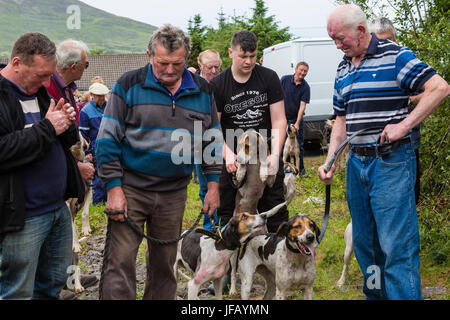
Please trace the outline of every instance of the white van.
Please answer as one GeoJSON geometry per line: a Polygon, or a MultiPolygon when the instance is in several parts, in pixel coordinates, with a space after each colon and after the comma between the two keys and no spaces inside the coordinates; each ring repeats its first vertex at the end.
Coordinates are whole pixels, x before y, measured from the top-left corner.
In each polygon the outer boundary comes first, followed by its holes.
{"type": "Polygon", "coordinates": [[[303,61],[307,62],[309,66],[309,72],[305,79],[311,87],[311,94],[310,103],[307,105],[304,118],[304,135],[305,142],[309,142],[316,141],[323,144],[326,137],[325,126],[325,121],[333,116],[333,93],[334,83],[337,67],[343,57],[342,51],[338,50],[331,38],[299,38],[266,48],[263,52],[263,65],[275,71],[280,78],[285,75],[292,75],[298,62],[303,61]]]}

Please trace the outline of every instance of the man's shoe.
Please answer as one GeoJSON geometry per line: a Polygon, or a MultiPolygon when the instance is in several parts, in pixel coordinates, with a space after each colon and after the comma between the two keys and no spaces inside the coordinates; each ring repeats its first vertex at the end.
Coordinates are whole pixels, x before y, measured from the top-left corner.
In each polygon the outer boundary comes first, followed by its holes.
{"type": "Polygon", "coordinates": [[[65,289],[61,290],[59,297],[60,300],[78,300],[76,296],[73,292],[69,290],[63,290],[65,289]]]}
{"type": "Polygon", "coordinates": [[[96,285],[99,280],[96,275],[81,275],[80,280],[81,285],[85,288],[85,289],[90,287],[96,285]]]}

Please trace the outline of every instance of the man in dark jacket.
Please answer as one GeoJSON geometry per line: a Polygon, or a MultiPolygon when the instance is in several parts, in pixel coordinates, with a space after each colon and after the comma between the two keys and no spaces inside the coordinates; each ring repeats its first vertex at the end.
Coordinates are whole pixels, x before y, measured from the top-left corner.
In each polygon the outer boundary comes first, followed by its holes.
{"type": "Polygon", "coordinates": [[[78,139],[77,130],[74,124],[76,114],[74,109],[62,99],[57,102],[50,99],[45,89],[56,67],[55,46],[47,37],[39,33],[28,33],[21,36],[14,45],[9,64],[0,71],[0,251],[2,255],[0,265],[0,299],[57,299],[67,279],[67,269],[71,263],[72,247],[71,215],[64,201],[70,197],[85,197],[80,174],[69,149],[78,139]]]}

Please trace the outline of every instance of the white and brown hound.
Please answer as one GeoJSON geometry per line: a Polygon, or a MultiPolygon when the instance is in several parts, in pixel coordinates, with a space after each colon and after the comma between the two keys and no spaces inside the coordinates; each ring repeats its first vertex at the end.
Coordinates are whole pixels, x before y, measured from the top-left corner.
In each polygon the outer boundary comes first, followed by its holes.
{"type": "Polygon", "coordinates": [[[251,233],[261,229],[265,226],[267,214],[254,215],[244,212],[232,217],[219,238],[214,234],[208,235],[198,232],[191,232],[178,243],[178,249],[176,261],[174,267],[175,274],[177,274],[178,263],[182,263],[186,270],[194,274],[193,278],[188,281],[188,300],[194,300],[198,299],[198,292],[202,284],[213,279],[216,299],[222,300],[222,284],[221,280],[224,274],[228,271],[230,258],[235,251],[241,247],[241,243],[245,241],[251,233]]]}
{"type": "MultiPolygon", "coordinates": [[[[91,231],[89,221],[89,208],[92,201],[92,188],[85,184],[85,195],[84,202],[80,204],[77,198],[71,198],[66,201],[72,216],[73,247],[72,246],[73,254],[73,264],[78,265],[78,254],[81,250],[80,242],[85,238],[79,239],[78,236],[78,229],[75,221],[77,213],[80,207],[83,207],[82,216],[82,232],[84,236],[88,236],[91,231]]],[[[80,141],[79,141],[69,149],[76,160],[80,161],[84,161],[85,157],[85,152],[89,146],[86,140],[79,134],[80,141]]],[[[79,293],[84,291],[80,281],[80,272],[75,272],[74,287],[73,291],[79,293]]]]}
{"type": "Polygon", "coordinates": [[[298,131],[294,124],[288,124],[286,131],[287,135],[283,151],[283,160],[284,162],[288,162],[288,157],[290,161],[291,162],[293,158],[294,160],[294,164],[296,168],[299,168],[300,162],[300,149],[297,138],[298,131]]]}
{"type": "Polygon", "coordinates": [[[297,168],[295,166],[288,162],[284,162],[284,170],[285,176],[283,181],[284,187],[284,194],[287,205],[290,203],[295,195],[296,189],[296,178],[299,172],[297,168]]]}
{"type": "Polygon", "coordinates": [[[303,298],[306,300],[313,300],[313,284],[316,274],[314,265],[315,253],[314,244],[320,233],[320,231],[315,222],[305,215],[298,214],[282,224],[276,233],[267,233],[252,236],[247,243],[239,262],[239,267],[241,279],[241,298],[245,300],[249,299],[249,295],[255,272],[260,273],[265,279],[267,288],[263,299],[285,299],[291,290],[303,288],[303,298]]]}
{"type": "Polygon", "coordinates": [[[236,172],[236,177],[238,189],[235,201],[235,212],[248,212],[252,214],[257,214],[257,208],[258,202],[262,196],[266,186],[272,187],[276,179],[276,175],[268,175],[268,162],[267,157],[269,154],[268,145],[260,133],[251,129],[244,132],[239,139],[237,147],[237,158],[238,168],[236,172]]]}

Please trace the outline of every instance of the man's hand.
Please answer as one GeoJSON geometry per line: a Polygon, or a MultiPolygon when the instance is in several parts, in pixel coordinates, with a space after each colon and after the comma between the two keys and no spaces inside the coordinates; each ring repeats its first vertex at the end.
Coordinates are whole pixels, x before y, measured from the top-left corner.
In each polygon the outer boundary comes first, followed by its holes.
{"type": "Polygon", "coordinates": [[[204,201],[203,210],[207,215],[211,217],[216,209],[219,207],[219,183],[217,182],[208,182],[208,191],[205,197],[204,201]]]}
{"type": "Polygon", "coordinates": [[[390,124],[385,127],[380,136],[380,144],[393,142],[402,139],[409,131],[409,129],[402,124],[402,122],[395,124],[390,124]]]}
{"type": "Polygon", "coordinates": [[[125,196],[123,190],[121,186],[117,186],[108,190],[106,209],[112,211],[118,211],[125,210],[125,214],[121,214],[109,215],[107,216],[112,220],[117,221],[124,222],[124,215],[127,216],[127,204],[125,196]]]}
{"type": "Polygon", "coordinates": [[[76,116],[76,112],[70,104],[65,104],[63,98],[61,98],[56,106],[54,101],[52,98],[51,100],[49,108],[45,117],[51,122],[55,130],[57,136],[61,134],[61,133],[65,132],[74,121],[76,116]]]}
{"type": "Polygon", "coordinates": [[[325,164],[319,167],[318,170],[318,175],[320,180],[326,185],[330,185],[332,182],[333,176],[336,169],[335,165],[332,166],[330,170],[326,174],[325,169],[327,165],[325,162],[325,164]]]}
{"type": "Polygon", "coordinates": [[[85,181],[89,184],[91,184],[94,177],[95,170],[93,165],[92,163],[88,163],[78,162],[78,167],[81,175],[84,181],[85,181]]]}
{"type": "Polygon", "coordinates": [[[238,168],[237,157],[237,155],[227,147],[226,143],[224,143],[223,146],[223,156],[225,161],[227,172],[230,173],[236,172],[238,168]]]}
{"type": "Polygon", "coordinates": [[[267,157],[268,163],[268,174],[269,176],[273,176],[277,174],[279,167],[279,156],[275,154],[271,154],[267,157]]]}

